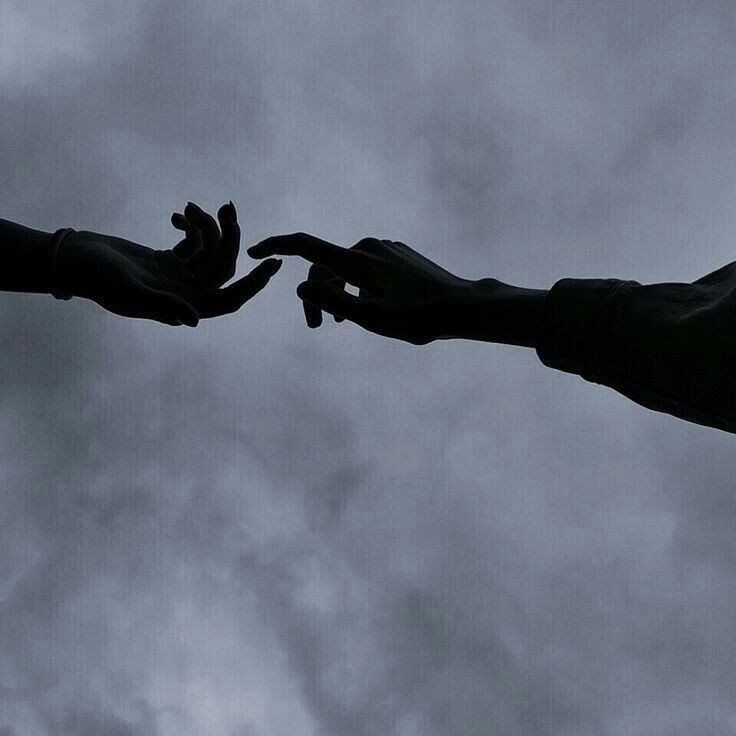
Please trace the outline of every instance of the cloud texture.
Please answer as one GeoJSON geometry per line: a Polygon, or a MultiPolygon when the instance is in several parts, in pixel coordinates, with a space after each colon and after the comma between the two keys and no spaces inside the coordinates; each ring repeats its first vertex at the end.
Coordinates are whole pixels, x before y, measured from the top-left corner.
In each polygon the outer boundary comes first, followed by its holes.
{"type": "MultiPolygon", "coordinates": [[[[344,323],[308,332],[294,290],[307,267],[292,261],[241,314],[188,330],[121,320],[77,299],[65,304],[40,296],[2,295],[0,327],[0,736],[238,736],[723,735],[736,732],[736,564],[733,437],[646,411],[606,388],[543,367],[531,350],[467,343],[410,346],[390,343],[344,323]]],[[[644,281],[693,280],[734,258],[736,16],[731,3],[669,1],[443,2],[7,2],[0,6],[1,217],[50,230],[63,226],[106,231],[162,247],[176,242],[167,217],[191,199],[212,210],[231,197],[239,207],[246,245],[274,233],[304,230],[348,245],[367,235],[406,241],[460,274],[544,289],[563,276],[613,276],[644,281]]]]}

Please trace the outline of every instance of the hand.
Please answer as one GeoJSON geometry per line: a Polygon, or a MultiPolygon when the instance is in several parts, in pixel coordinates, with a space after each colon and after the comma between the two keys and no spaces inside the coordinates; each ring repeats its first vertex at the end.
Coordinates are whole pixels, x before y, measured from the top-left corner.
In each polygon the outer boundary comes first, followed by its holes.
{"type": "Polygon", "coordinates": [[[221,288],[235,273],[240,240],[240,231],[234,206],[231,201],[217,211],[218,224],[213,217],[193,203],[189,203],[183,213],[173,213],[171,220],[174,227],[185,232],[185,238],[169,250],[157,250],[120,238],[87,231],[72,232],[63,242],[58,253],[56,287],[61,292],[90,299],[111,312],[124,316],[151,319],[167,324],[196,326],[199,320],[234,312],[264,287],[281,266],[281,260],[270,259],[259,265],[249,274],[225,288],[221,288]]]}
{"type": "MultiPolygon", "coordinates": [[[[299,285],[297,293],[302,300],[307,324],[314,328],[322,324],[322,310],[332,314],[337,321],[347,319],[374,333],[403,340],[416,345],[422,345],[437,339],[463,336],[463,321],[472,302],[475,282],[457,277],[400,242],[367,238],[346,249],[304,233],[271,237],[250,248],[248,254],[256,258],[277,255],[299,255],[312,263],[307,280],[299,285]],[[345,291],[346,282],[359,287],[359,295],[355,296],[345,291]]],[[[487,291],[500,282],[487,278],[484,282],[487,291]]]]}

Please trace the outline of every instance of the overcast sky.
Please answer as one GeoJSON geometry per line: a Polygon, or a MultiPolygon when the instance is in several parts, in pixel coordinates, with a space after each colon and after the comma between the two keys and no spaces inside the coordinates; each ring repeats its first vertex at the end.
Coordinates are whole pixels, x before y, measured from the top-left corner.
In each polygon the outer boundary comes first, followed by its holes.
{"type": "MultiPolygon", "coordinates": [[[[544,367],[531,349],[457,341],[419,347],[390,342],[346,323],[308,332],[294,291],[307,266],[292,260],[241,313],[189,329],[121,319],[85,301],[2,294],[0,324],[0,736],[590,736],[718,736],[736,733],[736,458],[733,436],[646,410],[609,389],[544,367]]],[[[239,208],[245,246],[272,234],[304,230],[349,246],[365,235],[403,240],[460,275],[545,289],[564,276],[627,278],[644,282],[693,280],[736,258],[736,11],[731,0],[557,0],[176,2],[0,2],[0,216],[49,231],[64,226],[102,231],[165,248],[179,240],[168,219],[191,199],[211,211],[231,198],[239,208]]]]}

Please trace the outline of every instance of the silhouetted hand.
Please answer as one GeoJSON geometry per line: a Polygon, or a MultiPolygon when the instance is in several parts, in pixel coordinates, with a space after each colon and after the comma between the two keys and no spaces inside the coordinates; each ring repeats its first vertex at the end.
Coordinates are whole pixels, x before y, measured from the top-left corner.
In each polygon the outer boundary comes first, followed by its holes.
{"type": "Polygon", "coordinates": [[[225,288],[221,288],[235,273],[240,240],[240,233],[235,206],[231,203],[221,206],[217,213],[218,221],[195,204],[189,203],[183,213],[174,213],[171,218],[173,226],[186,232],[186,237],[170,250],[157,250],[117,237],[86,231],[71,232],[62,243],[57,260],[57,289],[67,294],[91,299],[106,309],[122,316],[151,319],[168,324],[196,326],[200,318],[208,318],[234,312],[264,287],[281,266],[281,260],[270,259],[261,264],[249,274],[225,288]]]}
{"type": "MultiPolygon", "coordinates": [[[[347,319],[375,333],[420,345],[438,339],[461,336],[463,319],[472,300],[473,282],[454,275],[400,242],[365,238],[350,248],[343,248],[310,235],[299,233],[290,235],[271,237],[250,248],[248,254],[256,258],[277,255],[298,255],[313,263],[307,280],[299,285],[297,293],[303,302],[307,325],[317,328],[322,322],[322,310],[331,314],[338,320],[347,319]],[[359,287],[358,297],[345,291],[346,282],[359,287]]],[[[486,290],[500,283],[488,278],[484,282],[486,290]]]]}

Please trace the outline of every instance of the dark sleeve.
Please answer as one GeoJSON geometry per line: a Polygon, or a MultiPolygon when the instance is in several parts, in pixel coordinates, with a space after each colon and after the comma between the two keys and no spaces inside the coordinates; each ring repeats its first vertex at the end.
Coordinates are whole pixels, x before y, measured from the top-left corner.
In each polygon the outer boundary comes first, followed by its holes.
{"type": "Polygon", "coordinates": [[[540,319],[536,351],[543,365],[582,376],[586,380],[610,387],[645,407],[670,414],[684,420],[736,433],[736,261],[692,283],[662,283],[647,285],[621,279],[562,279],[553,285],[546,297],[540,319]]]}
{"type": "Polygon", "coordinates": [[[51,293],[53,286],[53,276],[55,252],[55,234],[33,229],[8,220],[0,219],[0,250],[2,257],[2,269],[0,269],[0,291],[51,293]]]}

